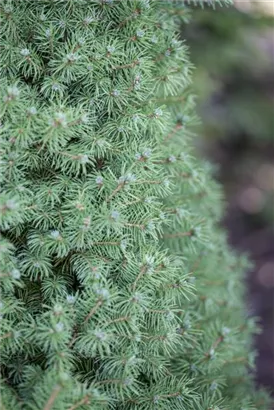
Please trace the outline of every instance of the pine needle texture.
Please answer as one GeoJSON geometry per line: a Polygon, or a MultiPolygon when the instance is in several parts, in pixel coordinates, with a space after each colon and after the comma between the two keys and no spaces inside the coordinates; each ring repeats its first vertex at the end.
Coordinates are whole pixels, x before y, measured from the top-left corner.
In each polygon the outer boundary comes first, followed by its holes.
{"type": "Polygon", "coordinates": [[[254,359],[251,342],[257,322],[245,312],[243,275],[249,265],[245,257],[238,257],[227,245],[226,235],[218,226],[223,210],[222,191],[212,177],[212,166],[196,157],[194,149],[195,99],[191,92],[191,66],[186,45],[179,35],[180,24],[186,24],[190,14],[183,2],[155,0],[1,0],[1,16],[1,159],[1,275],[1,410],[269,410],[269,399],[264,391],[255,391],[251,370],[254,359]]]}

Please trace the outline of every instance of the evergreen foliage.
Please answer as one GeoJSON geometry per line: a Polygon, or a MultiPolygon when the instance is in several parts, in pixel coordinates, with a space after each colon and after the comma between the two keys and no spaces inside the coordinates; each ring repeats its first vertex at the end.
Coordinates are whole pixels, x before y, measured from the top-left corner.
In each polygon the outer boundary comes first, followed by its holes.
{"type": "Polygon", "coordinates": [[[141,410],[159,409],[240,410],[268,409],[269,401],[265,392],[255,392],[250,370],[254,357],[249,345],[256,327],[254,320],[247,317],[244,309],[242,276],[249,263],[236,255],[226,245],[226,235],[217,226],[222,213],[222,191],[211,178],[211,167],[193,156],[191,126],[195,123],[194,98],[189,90],[192,69],[184,42],[180,41],[177,34],[178,17],[189,18],[185,6],[174,2],[139,0],[23,0],[5,1],[1,0],[1,118],[2,189],[1,198],[1,375],[1,409],[86,410],[90,409],[141,410]]]}

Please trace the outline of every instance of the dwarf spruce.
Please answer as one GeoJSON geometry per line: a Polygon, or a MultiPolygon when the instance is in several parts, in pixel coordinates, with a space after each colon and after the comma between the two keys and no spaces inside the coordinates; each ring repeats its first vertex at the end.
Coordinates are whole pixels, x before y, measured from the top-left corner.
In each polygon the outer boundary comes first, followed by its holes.
{"type": "Polygon", "coordinates": [[[153,410],[268,410],[268,399],[264,391],[255,393],[251,372],[254,356],[251,349],[251,338],[256,326],[253,318],[248,318],[244,308],[242,276],[248,265],[245,258],[236,256],[228,247],[225,234],[218,226],[223,207],[221,190],[211,177],[211,167],[196,157],[192,148],[192,127],[195,123],[194,100],[190,88],[192,70],[185,43],[178,38],[178,22],[189,17],[183,3],[158,0],[1,0],[1,201],[1,410],[153,410]]]}

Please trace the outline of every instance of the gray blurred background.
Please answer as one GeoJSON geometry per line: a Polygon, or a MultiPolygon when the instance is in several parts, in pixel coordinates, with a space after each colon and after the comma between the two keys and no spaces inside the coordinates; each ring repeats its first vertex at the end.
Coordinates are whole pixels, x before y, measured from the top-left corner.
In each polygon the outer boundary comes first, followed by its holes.
{"type": "Polygon", "coordinates": [[[274,60],[274,0],[255,2],[235,0],[235,7],[211,9],[193,8],[191,24],[185,25],[182,33],[190,49],[190,57],[196,68],[194,76],[194,85],[198,100],[198,110],[203,123],[200,132],[199,148],[208,159],[219,166],[218,179],[224,186],[228,208],[223,223],[228,231],[231,244],[238,250],[248,252],[254,263],[254,269],[247,273],[248,299],[248,309],[252,314],[261,318],[262,333],[255,339],[255,346],[258,352],[256,374],[258,384],[274,390],[274,252],[274,60]]]}

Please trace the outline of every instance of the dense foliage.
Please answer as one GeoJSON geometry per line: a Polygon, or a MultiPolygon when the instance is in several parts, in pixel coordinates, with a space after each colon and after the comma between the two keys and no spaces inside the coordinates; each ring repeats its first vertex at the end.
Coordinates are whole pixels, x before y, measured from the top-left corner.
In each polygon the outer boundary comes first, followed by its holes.
{"type": "Polygon", "coordinates": [[[211,178],[211,167],[193,156],[191,147],[194,99],[189,89],[191,70],[186,47],[176,34],[178,16],[188,16],[185,7],[175,2],[136,0],[18,0],[1,2],[1,67],[2,167],[1,220],[1,361],[2,365],[1,408],[35,410],[140,409],[247,410],[268,408],[267,396],[262,392],[254,393],[252,377],[249,372],[254,356],[250,349],[250,339],[255,328],[254,320],[246,317],[243,301],[242,274],[247,266],[246,260],[238,257],[227,247],[225,234],[216,226],[222,214],[222,192],[211,178]]]}

